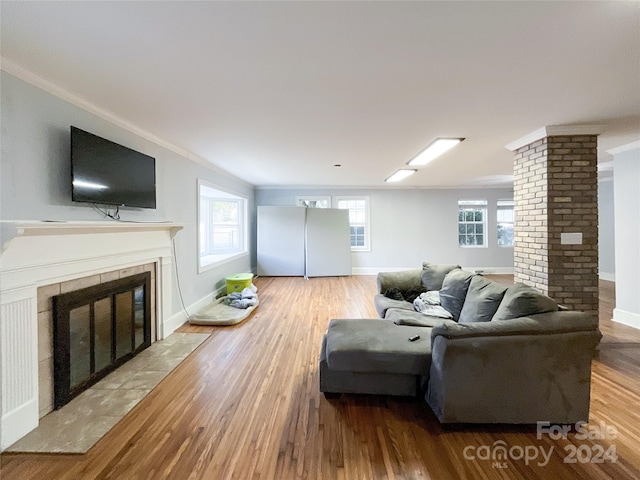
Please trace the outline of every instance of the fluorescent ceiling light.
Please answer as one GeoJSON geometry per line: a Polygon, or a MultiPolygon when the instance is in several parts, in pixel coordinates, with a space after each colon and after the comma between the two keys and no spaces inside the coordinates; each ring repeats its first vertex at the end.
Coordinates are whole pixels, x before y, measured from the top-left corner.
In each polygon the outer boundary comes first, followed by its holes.
{"type": "Polygon", "coordinates": [[[394,182],[398,182],[408,177],[416,172],[416,170],[412,169],[402,169],[397,171],[392,175],[385,180],[385,182],[389,182],[390,183],[394,182]]]}
{"type": "Polygon", "coordinates": [[[459,138],[438,138],[433,142],[424,150],[421,152],[414,158],[408,162],[408,165],[414,166],[419,165],[425,165],[440,155],[444,153],[465,139],[459,138]]]}

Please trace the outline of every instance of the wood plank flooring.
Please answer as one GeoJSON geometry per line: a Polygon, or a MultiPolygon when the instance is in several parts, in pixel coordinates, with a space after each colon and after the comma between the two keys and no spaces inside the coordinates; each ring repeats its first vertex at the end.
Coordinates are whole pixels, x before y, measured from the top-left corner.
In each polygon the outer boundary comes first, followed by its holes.
{"type": "MultiPolygon", "coordinates": [[[[616,428],[616,433],[609,438],[580,439],[575,432],[554,441],[548,434],[537,438],[535,426],[442,426],[421,399],[358,395],[345,395],[329,401],[318,392],[318,355],[322,336],[331,318],[376,317],[372,299],[375,292],[375,276],[323,278],[256,278],[261,306],[245,323],[231,327],[182,327],[180,331],[211,332],[211,336],[85,455],[1,454],[1,480],[20,479],[223,479],[348,479],[640,479],[640,331],[610,322],[614,287],[607,281],[601,290],[601,328],[605,336],[593,365],[590,426],[616,428]],[[510,455],[504,461],[485,459],[486,454],[496,453],[498,445],[505,445],[510,455]],[[521,453],[536,451],[537,459],[518,458],[521,453]],[[545,463],[540,449],[550,456],[545,463]]],[[[495,280],[511,282],[511,277],[495,276],[495,280]]]]}

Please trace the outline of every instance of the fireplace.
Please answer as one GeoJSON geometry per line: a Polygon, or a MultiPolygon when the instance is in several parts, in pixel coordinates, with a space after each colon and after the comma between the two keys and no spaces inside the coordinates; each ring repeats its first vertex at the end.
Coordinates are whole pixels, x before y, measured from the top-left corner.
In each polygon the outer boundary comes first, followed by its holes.
{"type": "MultiPolygon", "coordinates": [[[[37,426],[41,417],[54,409],[53,312],[51,297],[147,271],[151,272],[151,342],[164,338],[185,321],[183,312],[172,314],[173,238],[183,226],[169,223],[79,222],[0,221],[0,234],[2,253],[0,269],[0,374],[2,395],[0,395],[0,452],[37,426]]],[[[121,356],[116,352],[116,361],[121,356]]]]}
{"type": "Polygon", "coordinates": [[[139,274],[62,294],[53,297],[54,322],[53,327],[54,393],[54,406],[57,410],[112,371],[151,345],[151,276],[149,272],[139,274]]]}

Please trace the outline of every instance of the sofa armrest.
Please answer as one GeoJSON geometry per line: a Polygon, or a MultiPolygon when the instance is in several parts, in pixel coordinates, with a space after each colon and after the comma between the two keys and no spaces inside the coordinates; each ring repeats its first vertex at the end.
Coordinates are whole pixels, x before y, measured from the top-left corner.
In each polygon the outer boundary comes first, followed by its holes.
{"type": "Polygon", "coordinates": [[[410,290],[420,289],[422,286],[421,277],[422,273],[422,269],[412,269],[408,270],[391,272],[380,272],[377,276],[377,283],[378,293],[384,293],[391,288],[396,288],[404,292],[410,290]]]}
{"type": "Polygon", "coordinates": [[[572,423],[588,420],[590,393],[591,361],[602,335],[597,327],[597,319],[580,312],[551,312],[518,319],[469,324],[454,324],[450,321],[432,329],[432,361],[426,400],[442,423],[534,423],[547,420],[552,423],[572,423]]]}

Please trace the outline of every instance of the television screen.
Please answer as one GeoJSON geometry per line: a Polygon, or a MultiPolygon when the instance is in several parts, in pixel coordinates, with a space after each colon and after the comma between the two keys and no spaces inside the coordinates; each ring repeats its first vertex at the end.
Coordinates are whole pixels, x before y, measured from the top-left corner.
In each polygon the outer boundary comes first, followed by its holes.
{"type": "Polygon", "coordinates": [[[71,125],[71,163],[72,185],[72,200],[78,202],[149,208],[156,209],[155,172],[155,158],[146,155],[110,141],[75,127],[71,125]]]}

